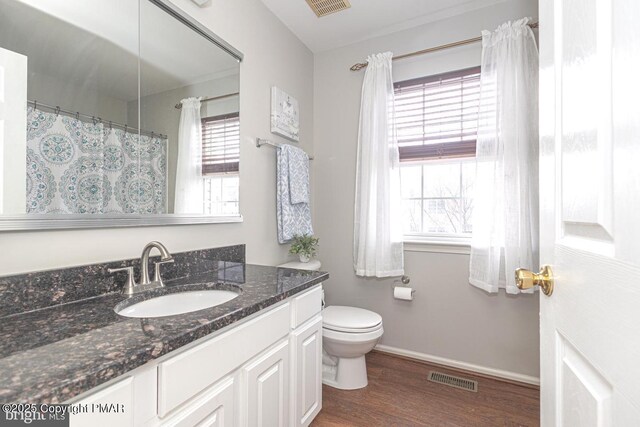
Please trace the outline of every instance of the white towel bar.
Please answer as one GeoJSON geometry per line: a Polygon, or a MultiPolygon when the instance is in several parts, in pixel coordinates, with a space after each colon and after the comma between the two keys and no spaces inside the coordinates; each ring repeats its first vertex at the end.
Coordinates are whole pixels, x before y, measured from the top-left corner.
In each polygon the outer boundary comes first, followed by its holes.
{"type": "MultiPolygon", "coordinates": [[[[256,138],[256,147],[260,148],[261,146],[266,145],[274,147],[278,147],[282,145],[281,143],[273,142],[269,140],[266,139],[256,138]]],[[[314,160],[314,157],[309,155],[309,160],[314,160]]]]}

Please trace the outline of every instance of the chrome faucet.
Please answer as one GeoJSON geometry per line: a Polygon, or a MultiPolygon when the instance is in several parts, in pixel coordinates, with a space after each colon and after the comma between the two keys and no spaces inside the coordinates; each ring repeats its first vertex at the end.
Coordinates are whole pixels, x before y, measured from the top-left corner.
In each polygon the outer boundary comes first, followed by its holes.
{"type": "Polygon", "coordinates": [[[134,275],[134,266],[118,268],[109,268],[107,272],[112,273],[123,271],[128,271],[128,276],[127,281],[123,289],[123,293],[130,296],[137,293],[145,291],[159,288],[164,286],[160,270],[162,264],[169,263],[173,263],[174,259],[165,246],[161,243],[156,241],[152,241],[145,246],[142,253],[140,269],[141,271],[141,280],[139,284],[135,282],[134,275]],[[150,253],[154,248],[158,249],[161,256],[160,261],[154,263],[155,267],[154,275],[154,279],[152,282],[149,277],[149,257],[150,253]]]}
{"type": "Polygon", "coordinates": [[[155,284],[159,287],[164,286],[160,273],[160,265],[167,263],[173,263],[174,261],[173,257],[162,243],[153,240],[144,247],[141,258],[141,279],[140,286],[155,284]],[[154,279],[151,283],[149,276],[149,257],[150,253],[153,248],[157,248],[161,255],[160,261],[155,263],[154,279]]]}

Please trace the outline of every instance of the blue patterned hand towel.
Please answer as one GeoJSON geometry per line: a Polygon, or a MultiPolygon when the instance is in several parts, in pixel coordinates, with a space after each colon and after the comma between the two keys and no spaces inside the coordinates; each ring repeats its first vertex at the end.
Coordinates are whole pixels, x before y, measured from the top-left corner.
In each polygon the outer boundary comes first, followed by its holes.
{"type": "Polygon", "coordinates": [[[304,151],[288,144],[284,144],[277,149],[277,191],[276,196],[278,232],[278,243],[286,243],[297,235],[313,235],[309,202],[309,159],[304,151]]]}
{"type": "Polygon", "coordinates": [[[290,198],[292,204],[303,203],[309,203],[309,158],[306,152],[299,148],[288,145],[285,149],[288,153],[289,161],[289,176],[290,198]]]}

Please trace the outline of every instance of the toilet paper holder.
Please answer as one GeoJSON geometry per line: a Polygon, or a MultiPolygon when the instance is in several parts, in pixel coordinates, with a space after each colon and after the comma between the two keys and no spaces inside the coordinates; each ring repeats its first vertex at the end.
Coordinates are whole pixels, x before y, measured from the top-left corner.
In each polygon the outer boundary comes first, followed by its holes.
{"type": "Polygon", "coordinates": [[[410,279],[410,277],[406,275],[403,275],[399,280],[395,280],[392,285],[392,293],[394,294],[394,298],[396,298],[395,291],[395,287],[402,288],[407,288],[411,289],[411,300],[415,294],[416,290],[409,287],[410,279]]]}

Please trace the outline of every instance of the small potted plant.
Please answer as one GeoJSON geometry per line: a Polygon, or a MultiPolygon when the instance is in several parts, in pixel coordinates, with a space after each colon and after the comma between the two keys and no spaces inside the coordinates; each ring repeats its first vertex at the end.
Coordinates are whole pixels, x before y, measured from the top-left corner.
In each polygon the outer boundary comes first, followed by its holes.
{"type": "Polygon", "coordinates": [[[305,263],[310,261],[310,260],[316,253],[316,249],[318,245],[319,239],[305,234],[301,236],[299,235],[294,236],[291,243],[291,247],[289,253],[298,255],[301,262],[305,263]]]}

